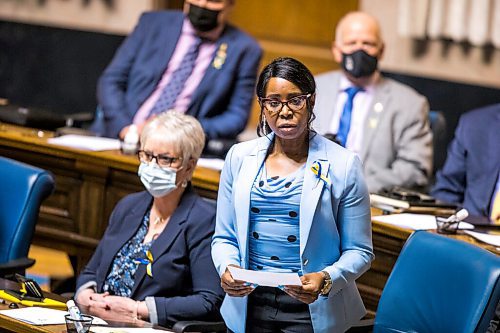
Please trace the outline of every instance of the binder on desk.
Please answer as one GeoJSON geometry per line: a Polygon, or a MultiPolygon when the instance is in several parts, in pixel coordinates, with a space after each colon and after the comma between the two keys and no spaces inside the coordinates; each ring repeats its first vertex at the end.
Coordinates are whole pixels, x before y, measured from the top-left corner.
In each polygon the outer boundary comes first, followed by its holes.
{"type": "Polygon", "coordinates": [[[67,308],[65,303],[55,300],[48,298],[44,298],[40,301],[29,300],[25,298],[20,298],[14,295],[7,290],[0,290],[0,298],[13,303],[19,304],[30,307],[37,306],[42,307],[46,307],[55,309],[66,310],[67,308]]]}
{"type": "Polygon", "coordinates": [[[42,290],[36,281],[27,278],[21,275],[15,274],[16,278],[21,286],[19,290],[0,290],[0,298],[9,301],[13,303],[21,304],[25,306],[33,306],[48,307],[58,309],[66,309],[66,304],[49,298],[46,298],[42,290]]]}

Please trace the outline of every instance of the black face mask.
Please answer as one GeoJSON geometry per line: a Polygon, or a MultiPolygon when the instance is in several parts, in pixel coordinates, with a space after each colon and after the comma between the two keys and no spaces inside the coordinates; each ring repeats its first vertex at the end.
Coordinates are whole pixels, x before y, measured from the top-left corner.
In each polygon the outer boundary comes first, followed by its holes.
{"type": "Polygon", "coordinates": [[[212,30],[217,27],[218,21],[217,21],[220,11],[216,11],[189,4],[189,8],[188,17],[191,23],[195,29],[202,32],[206,32],[212,30]]]}
{"type": "Polygon", "coordinates": [[[358,50],[350,54],[342,53],[342,66],[344,70],[352,76],[356,78],[365,77],[369,76],[374,73],[377,68],[378,60],[376,57],[370,55],[363,50],[358,50]]]}

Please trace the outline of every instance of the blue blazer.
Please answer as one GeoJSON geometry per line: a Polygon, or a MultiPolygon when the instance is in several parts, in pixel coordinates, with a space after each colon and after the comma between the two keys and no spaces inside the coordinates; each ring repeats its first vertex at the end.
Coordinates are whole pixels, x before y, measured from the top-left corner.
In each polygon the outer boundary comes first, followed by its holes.
{"type": "MultiPolygon", "coordinates": [[[[174,11],[147,12],[141,16],[138,24],[117,51],[113,59],[100,78],[98,84],[98,100],[105,119],[97,118],[92,129],[100,134],[111,137],[117,137],[121,129],[131,124],[134,116],[142,104],[152,93],[161,79],[177,44],[185,17],[182,12],[174,11]]],[[[217,42],[217,51],[222,43],[227,44],[226,58],[220,69],[215,68],[211,63],[198,87],[193,94],[187,113],[199,119],[209,139],[218,138],[233,138],[245,128],[251,109],[258,66],[263,52],[255,40],[233,26],[227,25],[217,42]]]]}
{"type": "Polygon", "coordinates": [[[462,205],[473,215],[485,216],[489,217],[491,209],[490,205],[500,171],[500,156],[498,146],[500,142],[500,103],[468,112],[462,115],[455,132],[455,136],[448,148],[447,158],[442,170],[437,173],[436,183],[431,192],[433,196],[441,200],[462,205]]]}
{"type": "MultiPolygon", "coordinates": [[[[131,298],[135,300],[143,300],[149,296],[154,296],[159,325],[169,325],[180,320],[196,319],[203,320],[220,320],[219,308],[224,294],[210,255],[210,244],[215,222],[215,208],[188,188],[182,198],[178,206],[164,230],[152,245],[151,250],[153,256],[152,277],[146,275],[146,265],[140,265],[135,276],[135,283],[131,298]]],[[[111,268],[115,256],[124,244],[136,234],[146,212],[152,204],[152,197],[146,192],[139,192],[126,197],[118,203],[111,216],[109,224],[93,256],[77,280],[77,289],[85,283],[93,281],[97,283],[97,290],[101,293],[106,278],[111,268]]]]}
{"type": "MultiPolygon", "coordinates": [[[[365,314],[365,309],[355,283],[356,279],[368,269],[374,257],[372,246],[369,195],[364,181],[362,166],[359,158],[352,153],[319,135],[315,135],[310,139],[309,150],[303,184],[300,208],[300,256],[303,274],[325,270],[332,276],[333,286],[328,297],[320,296],[317,301],[309,305],[314,332],[343,332],[365,314]],[[310,169],[316,161],[321,165],[321,174],[328,179],[323,182],[310,169]]],[[[269,136],[235,145],[228,153],[221,176],[218,197],[216,230],[212,242],[212,257],[219,274],[222,275],[229,263],[248,268],[248,237],[251,188],[261,166],[264,162],[269,145],[273,137],[269,136]]],[[[238,333],[245,331],[247,298],[230,297],[226,295],[221,310],[224,320],[230,329],[238,333]]]]}

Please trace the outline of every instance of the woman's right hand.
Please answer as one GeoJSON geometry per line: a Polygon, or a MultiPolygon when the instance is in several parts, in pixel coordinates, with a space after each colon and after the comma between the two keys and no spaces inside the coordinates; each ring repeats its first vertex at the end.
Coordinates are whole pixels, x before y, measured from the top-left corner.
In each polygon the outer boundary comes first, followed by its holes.
{"type": "Polygon", "coordinates": [[[93,294],[95,294],[94,290],[91,288],[87,288],[78,293],[77,297],[78,298],[74,300],[80,305],[87,306],[91,305],[90,304],[91,298],[93,294]]]}
{"type": "Polygon", "coordinates": [[[100,307],[105,308],[106,304],[104,300],[105,297],[109,296],[109,293],[107,292],[101,294],[97,293],[91,288],[88,288],[78,293],[76,301],[79,305],[88,306],[100,307]]]}
{"type": "MultiPolygon", "coordinates": [[[[221,277],[221,286],[226,293],[230,296],[237,297],[243,297],[249,295],[255,288],[244,281],[234,280],[228,268],[224,272],[221,277]]],[[[230,266],[241,268],[241,266],[231,265],[230,266]]]]}

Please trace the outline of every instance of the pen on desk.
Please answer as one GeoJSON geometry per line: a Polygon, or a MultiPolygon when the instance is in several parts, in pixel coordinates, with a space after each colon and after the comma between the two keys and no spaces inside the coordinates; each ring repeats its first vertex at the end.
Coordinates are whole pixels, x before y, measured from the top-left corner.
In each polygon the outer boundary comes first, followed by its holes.
{"type": "Polygon", "coordinates": [[[67,305],[70,316],[74,321],[75,319],[75,327],[78,333],[82,333],[84,332],[82,322],[81,324],[82,318],[79,309],[73,300],[69,300],[66,304],[67,305]]]}

